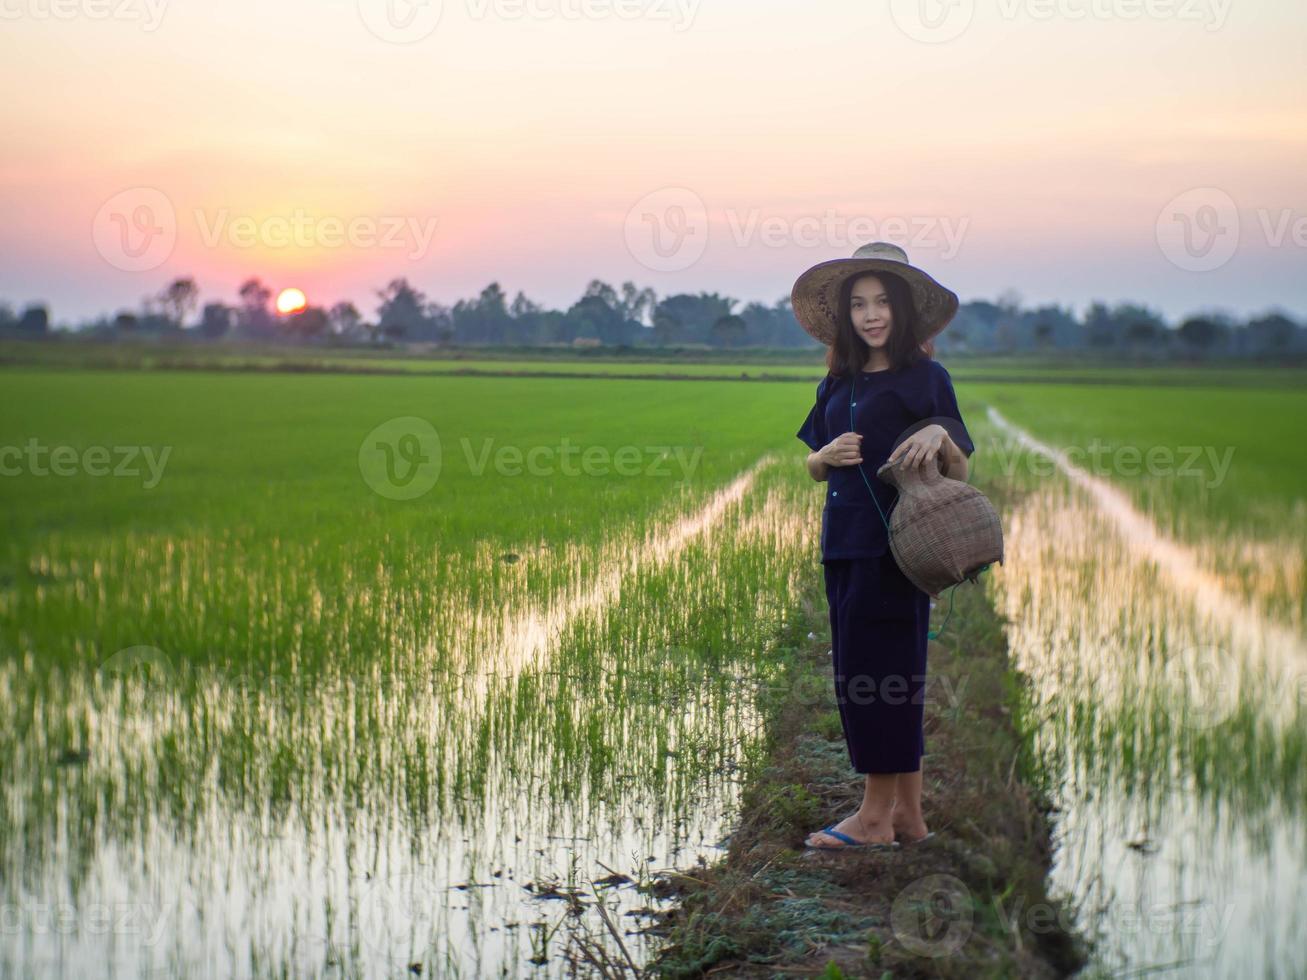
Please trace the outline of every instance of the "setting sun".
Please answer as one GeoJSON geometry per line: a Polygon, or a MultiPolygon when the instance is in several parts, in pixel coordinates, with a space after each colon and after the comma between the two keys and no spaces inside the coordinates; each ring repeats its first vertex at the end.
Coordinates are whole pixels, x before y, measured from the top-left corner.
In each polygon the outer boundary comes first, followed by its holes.
{"type": "Polygon", "coordinates": [[[306,295],[298,288],[287,288],[279,294],[276,305],[279,313],[284,314],[294,313],[303,310],[307,305],[306,295]]]}

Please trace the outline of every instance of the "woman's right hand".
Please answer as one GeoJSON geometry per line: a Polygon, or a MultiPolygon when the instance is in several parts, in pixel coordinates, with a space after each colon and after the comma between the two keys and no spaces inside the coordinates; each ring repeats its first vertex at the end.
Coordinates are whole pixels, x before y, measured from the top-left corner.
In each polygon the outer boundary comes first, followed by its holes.
{"type": "Polygon", "coordinates": [[[860,444],[862,438],[861,434],[852,431],[842,434],[822,448],[819,454],[820,460],[829,466],[848,466],[862,463],[860,444]]]}

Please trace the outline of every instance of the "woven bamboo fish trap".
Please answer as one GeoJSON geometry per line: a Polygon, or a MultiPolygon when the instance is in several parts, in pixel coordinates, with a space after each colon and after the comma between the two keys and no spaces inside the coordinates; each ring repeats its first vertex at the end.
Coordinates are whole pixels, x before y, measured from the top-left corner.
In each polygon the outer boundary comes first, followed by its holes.
{"type": "Polygon", "coordinates": [[[980,572],[1003,559],[1003,538],[999,515],[989,500],[975,486],[943,476],[935,465],[902,468],[902,457],[877,469],[876,477],[898,488],[899,495],[889,520],[890,549],[901,571],[915,586],[936,599],[944,589],[967,580],[975,583],[980,572]]]}

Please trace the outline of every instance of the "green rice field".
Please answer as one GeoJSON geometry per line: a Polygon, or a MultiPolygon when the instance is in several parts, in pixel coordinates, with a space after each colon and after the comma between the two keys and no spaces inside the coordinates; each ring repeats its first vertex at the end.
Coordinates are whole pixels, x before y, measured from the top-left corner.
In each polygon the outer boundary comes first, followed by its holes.
{"type": "MultiPolygon", "coordinates": [[[[820,492],[805,473],[796,432],[811,405],[819,364],[638,364],[640,374],[795,373],[776,383],[610,377],[632,369],[618,362],[469,360],[487,376],[448,375],[449,361],[370,358],[389,373],[353,373],[324,353],[316,371],[277,370],[289,353],[168,369],[90,368],[64,350],[37,358],[8,349],[0,395],[0,703],[9,721],[0,731],[0,901],[7,910],[0,975],[391,976],[568,976],[586,942],[642,963],[655,942],[638,928],[660,901],[649,883],[655,872],[713,859],[731,828],[740,772],[761,741],[757,708],[798,621],[800,596],[819,587],[820,492]],[[590,377],[528,376],[565,365],[590,377]]],[[[1026,777],[1044,783],[1061,806],[1053,878],[1099,946],[1089,975],[1304,976],[1307,948],[1295,924],[1307,895],[1307,655],[1304,650],[1307,449],[1293,436],[1307,397],[1294,372],[1142,368],[1118,385],[1089,368],[947,362],[976,448],[970,482],[1004,492],[1005,561],[983,579],[1004,616],[1013,661],[1028,681],[1026,777]],[[1060,469],[1018,442],[1023,435],[1059,449],[1108,444],[1107,465],[1060,469]],[[1154,459],[1145,472],[1122,446],[1154,459]]]]}

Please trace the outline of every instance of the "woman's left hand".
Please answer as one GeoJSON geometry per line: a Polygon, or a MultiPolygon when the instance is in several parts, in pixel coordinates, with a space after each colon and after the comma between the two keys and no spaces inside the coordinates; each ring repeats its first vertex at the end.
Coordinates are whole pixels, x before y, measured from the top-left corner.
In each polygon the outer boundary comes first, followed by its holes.
{"type": "Polygon", "coordinates": [[[904,466],[908,468],[918,467],[923,468],[931,460],[938,462],[943,458],[942,452],[947,435],[946,431],[941,425],[933,424],[921,429],[906,438],[888,457],[888,461],[892,462],[901,456],[905,457],[904,466]]]}

